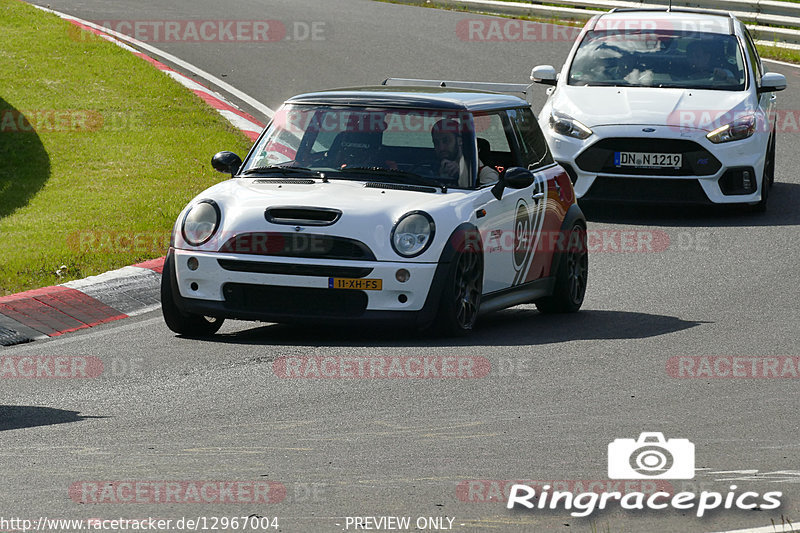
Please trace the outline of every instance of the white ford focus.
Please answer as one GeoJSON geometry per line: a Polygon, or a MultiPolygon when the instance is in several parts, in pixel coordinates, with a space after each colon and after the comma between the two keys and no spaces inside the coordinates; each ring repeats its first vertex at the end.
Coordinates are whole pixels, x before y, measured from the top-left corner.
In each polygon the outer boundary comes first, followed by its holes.
{"type": "Polygon", "coordinates": [[[578,198],[604,201],[678,203],[748,204],[763,212],[775,169],[775,93],[787,87],[785,76],[766,72],[747,28],[734,17],[686,10],[661,9],[616,10],[593,17],[582,30],[559,75],[550,65],[535,66],[530,79],[549,86],[549,98],[538,117],[555,159],[570,173],[578,198]]]}

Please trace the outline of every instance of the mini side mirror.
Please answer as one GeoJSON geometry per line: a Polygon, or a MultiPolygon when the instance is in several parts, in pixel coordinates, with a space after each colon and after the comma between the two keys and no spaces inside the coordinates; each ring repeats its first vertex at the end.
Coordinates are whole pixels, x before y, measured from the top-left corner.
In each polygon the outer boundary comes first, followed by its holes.
{"type": "Polygon", "coordinates": [[[497,183],[492,187],[492,192],[496,199],[501,200],[503,192],[505,188],[516,189],[523,189],[532,185],[535,179],[534,173],[522,167],[510,167],[502,173],[497,183]]]}
{"type": "Polygon", "coordinates": [[[533,172],[521,167],[511,167],[506,169],[503,175],[503,180],[508,188],[515,189],[521,189],[526,188],[532,185],[535,178],[533,172]]]}
{"type": "Polygon", "coordinates": [[[211,162],[214,169],[222,173],[227,173],[231,175],[231,177],[235,176],[241,166],[242,162],[241,158],[233,152],[227,151],[221,151],[214,155],[211,162]]]}

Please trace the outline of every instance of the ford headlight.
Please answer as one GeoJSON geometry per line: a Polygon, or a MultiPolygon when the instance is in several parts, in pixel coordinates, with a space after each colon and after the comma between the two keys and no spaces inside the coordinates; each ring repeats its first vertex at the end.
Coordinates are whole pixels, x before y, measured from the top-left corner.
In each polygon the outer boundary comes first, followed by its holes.
{"type": "Polygon", "coordinates": [[[756,119],[754,115],[745,115],[708,133],[706,137],[713,143],[723,143],[748,138],[754,134],[756,127],[756,119]]]}
{"type": "Polygon", "coordinates": [[[593,134],[592,130],[580,122],[565,114],[553,111],[550,116],[549,123],[550,127],[553,131],[562,135],[568,136],[582,140],[587,138],[593,134]]]}
{"type": "Polygon", "coordinates": [[[423,253],[429,246],[433,239],[435,230],[435,224],[428,214],[420,211],[416,211],[405,214],[395,225],[390,236],[392,246],[396,253],[407,258],[414,257],[423,253]]]}
{"type": "Polygon", "coordinates": [[[220,210],[217,204],[212,200],[202,200],[191,208],[185,217],[183,222],[182,231],[183,237],[187,243],[193,246],[198,246],[203,244],[209,240],[214,234],[219,226],[220,218],[220,210]]]}

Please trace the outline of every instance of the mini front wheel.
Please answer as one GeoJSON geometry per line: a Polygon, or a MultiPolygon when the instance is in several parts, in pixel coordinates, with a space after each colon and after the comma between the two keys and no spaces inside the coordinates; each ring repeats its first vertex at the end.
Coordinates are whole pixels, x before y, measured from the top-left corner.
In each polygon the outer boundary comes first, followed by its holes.
{"type": "Polygon", "coordinates": [[[483,272],[483,264],[482,253],[474,239],[466,238],[462,250],[457,253],[451,262],[445,286],[443,290],[437,321],[437,328],[442,334],[457,336],[464,335],[470,332],[476,323],[480,307],[481,299],[483,272]]]}
{"type": "Polygon", "coordinates": [[[210,317],[182,312],[176,305],[173,295],[172,279],[174,275],[173,270],[173,257],[169,256],[164,264],[161,283],[161,301],[162,313],[166,324],[172,332],[191,337],[211,336],[218,331],[224,322],[224,318],[210,317]]]}

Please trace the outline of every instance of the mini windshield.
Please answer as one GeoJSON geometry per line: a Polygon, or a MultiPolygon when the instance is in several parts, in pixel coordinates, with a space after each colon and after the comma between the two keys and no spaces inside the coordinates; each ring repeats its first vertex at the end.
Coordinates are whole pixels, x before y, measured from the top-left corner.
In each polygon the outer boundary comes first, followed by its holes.
{"type": "Polygon", "coordinates": [[[311,105],[284,105],[276,114],[266,133],[258,143],[242,170],[244,174],[258,174],[261,170],[274,174],[281,172],[280,168],[302,170],[311,174],[324,173],[327,178],[438,185],[456,188],[472,188],[475,182],[475,140],[471,114],[457,111],[422,110],[311,105]]]}
{"type": "Polygon", "coordinates": [[[608,30],[587,32],[578,49],[569,71],[568,85],[654,87],[668,87],[740,91],[745,89],[746,75],[741,51],[736,36],[693,31],[651,30],[608,30]]]}

